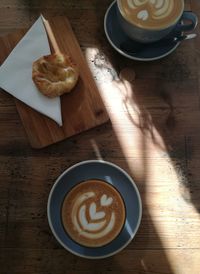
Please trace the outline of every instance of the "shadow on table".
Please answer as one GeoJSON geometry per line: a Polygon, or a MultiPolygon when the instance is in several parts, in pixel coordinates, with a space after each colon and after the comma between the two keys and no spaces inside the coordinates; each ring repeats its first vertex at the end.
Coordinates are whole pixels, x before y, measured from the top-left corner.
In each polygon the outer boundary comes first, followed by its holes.
{"type": "MultiPolygon", "coordinates": [[[[199,104],[199,96],[197,92],[199,88],[199,75],[194,64],[198,64],[200,60],[198,48],[199,39],[198,38],[188,43],[183,43],[177,51],[164,59],[152,62],[139,62],[128,59],[119,55],[109,44],[104,33],[103,23],[104,15],[108,6],[103,9],[97,9],[101,2],[96,0],[96,15],[98,23],[96,31],[96,39],[98,42],[98,50],[94,62],[98,70],[101,70],[109,75],[105,77],[104,81],[108,80],[116,86],[123,85],[123,101],[124,107],[130,120],[141,132],[145,136],[149,135],[157,146],[154,132],[156,130],[161,137],[166,151],[164,157],[169,157],[178,177],[180,192],[185,201],[194,205],[197,211],[200,212],[200,191],[198,181],[198,173],[192,163],[192,158],[195,150],[194,146],[198,145],[196,140],[190,140],[190,135],[195,136],[199,130],[198,123],[194,123],[195,120],[200,119],[199,104]],[[132,71],[136,73],[136,79],[120,79],[120,72],[127,67],[132,71]],[[132,114],[135,110],[138,114],[139,121],[136,121],[132,114]],[[128,80],[131,90],[127,89],[126,80],[128,80]]],[[[196,28],[199,30],[200,26],[196,28]]]]}
{"type": "MultiPolygon", "coordinates": [[[[189,126],[191,119],[195,119],[195,111],[185,123],[185,126],[179,132],[179,110],[181,113],[181,120],[185,118],[185,107],[191,108],[190,102],[198,108],[195,102],[199,100],[193,84],[197,84],[191,75],[188,63],[189,59],[184,59],[179,55],[172,55],[169,61],[165,60],[154,62],[150,64],[133,62],[122,57],[113,51],[110,47],[104,48],[105,42],[101,40],[104,36],[103,29],[103,16],[102,11],[96,9],[97,19],[99,22],[96,39],[102,47],[96,57],[96,62],[97,70],[103,70],[109,74],[115,86],[124,84],[124,80],[129,82],[132,88],[132,92],[129,90],[124,94],[123,103],[129,119],[135,127],[137,127],[144,139],[140,143],[144,142],[143,153],[143,172],[136,182],[141,182],[140,188],[142,188],[144,211],[143,220],[138,234],[133,242],[127,249],[112,259],[107,259],[111,264],[111,269],[115,267],[115,263],[119,264],[120,260],[114,259],[118,256],[122,258],[124,254],[132,252],[134,258],[134,254],[143,254],[139,260],[141,265],[137,265],[141,271],[151,271],[151,264],[148,258],[143,257],[146,251],[134,252],[134,249],[148,249],[149,237],[145,238],[143,231],[150,233],[153,240],[151,244],[152,251],[151,258],[154,263],[163,266],[161,271],[169,273],[174,273],[171,266],[170,261],[165,252],[165,248],[161,242],[160,237],[151,219],[148,209],[146,193],[146,176],[148,172],[148,167],[145,163],[145,159],[151,156],[146,152],[145,143],[145,139],[151,139],[152,143],[163,151],[163,158],[169,158],[171,166],[173,167],[177,176],[181,195],[187,202],[193,204],[197,211],[200,211],[199,192],[199,188],[196,182],[191,179],[192,175],[189,170],[188,162],[192,152],[188,150],[187,134],[184,130],[189,126]],[[136,70],[136,80],[122,79],[119,74],[124,67],[137,68],[138,67],[139,77],[136,70]],[[132,113],[136,111],[131,108],[135,106],[138,112],[137,121],[132,113]],[[140,232],[143,238],[138,247],[135,241],[139,239],[140,232]],[[156,133],[162,138],[162,144],[158,143],[156,133]],[[109,53],[110,60],[106,60],[105,52],[109,53]],[[189,96],[186,91],[193,89],[193,91],[189,96]],[[155,251],[159,248],[159,254],[155,251]],[[144,263],[146,258],[147,264],[144,263]]],[[[132,262],[128,262],[122,265],[118,265],[122,271],[133,271],[135,263],[130,268],[126,268],[132,262]]],[[[134,171],[130,170],[130,174],[135,177],[134,171]]],[[[114,131],[118,140],[118,132],[114,131]]],[[[122,148],[122,154],[128,162],[126,158],[122,148]]],[[[95,65],[95,57],[93,61],[95,65]]]]}
{"type": "MultiPolygon", "coordinates": [[[[195,93],[194,98],[190,98],[184,93],[187,89],[191,91],[191,83],[187,84],[187,80],[179,79],[174,80],[174,87],[173,84],[173,77],[177,77],[176,71],[174,76],[167,79],[158,78],[156,81],[151,79],[135,79],[131,84],[130,81],[131,91],[126,88],[126,79],[122,80],[126,91],[123,100],[123,104],[131,123],[141,131],[142,135],[146,136],[155,146],[163,152],[162,158],[170,158],[170,163],[176,172],[179,184],[179,191],[183,199],[188,203],[193,204],[196,210],[200,213],[200,191],[198,182],[195,179],[195,175],[198,174],[193,167],[192,157],[194,153],[195,139],[192,145],[190,139],[187,135],[187,130],[192,127],[191,123],[197,119],[197,111],[192,111],[193,101],[198,101],[198,97],[195,93]],[[180,96],[183,104],[187,105],[190,109],[180,106],[176,107],[173,102],[180,96]],[[160,142],[159,134],[163,142],[160,142]],[[179,94],[182,89],[183,94],[179,94]],[[150,99],[153,102],[149,103],[150,99]],[[154,102],[156,106],[153,106],[154,102]]],[[[195,126],[192,129],[195,136],[195,131],[198,130],[195,126]]],[[[163,73],[164,71],[164,63],[160,63],[160,67],[163,67],[163,73]]],[[[194,92],[197,87],[193,86],[194,92]]]]}

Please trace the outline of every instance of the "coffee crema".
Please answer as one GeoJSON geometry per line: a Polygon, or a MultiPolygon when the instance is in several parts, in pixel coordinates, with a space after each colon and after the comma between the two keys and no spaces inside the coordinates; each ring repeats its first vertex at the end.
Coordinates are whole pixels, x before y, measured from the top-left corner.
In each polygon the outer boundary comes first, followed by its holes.
{"type": "Polygon", "coordinates": [[[72,239],[79,244],[89,247],[99,247],[109,243],[114,239],[115,239],[122,229],[125,221],[125,206],[122,198],[118,191],[111,185],[103,181],[94,179],[82,182],[77,185],[65,196],[61,212],[62,222],[65,230],[72,239]]]}
{"type": "Polygon", "coordinates": [[[139,27],[147,29],[162,29],[172,25],[179,19],[183,11],[184,7],[184,0],[118,0],[119,9],[125,19],[131,23],[139,27]]]}

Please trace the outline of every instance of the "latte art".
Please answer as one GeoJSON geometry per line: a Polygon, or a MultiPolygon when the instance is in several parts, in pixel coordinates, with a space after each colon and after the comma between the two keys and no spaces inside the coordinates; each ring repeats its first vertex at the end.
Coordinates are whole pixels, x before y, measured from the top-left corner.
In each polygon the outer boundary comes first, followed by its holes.
{"type": "MultiPolygon", "coordinates": [[[[173,8],[174,8],[174,1],[176,0],[148,0],[144,1],[140,0],[127,0],[128,5],[130,9],[136,9],[141,6],[145,4],[148,4],[151,9],[151,16],[156,20],[166,17],[171,13],[173,8]]],[[[144,9],[137,13],[137,18],[139,18],[143,20],[148,20],[150,16],[148,10],[144,9]]]]}
{"type": "Polygon", "coordinates": [[[95,202],[92,202],[89,207],[89,217],[90,221],[87,220],[86,213],[87,209],[86,204],[82,203],[83,202],[89,198],[95,196],[95,192],[89,192],[80,196],[75,202],[74,206],[72,210],[72,219],[75,228],[80,234],[85,236],[86,238],[95,239],[102,238],[100,237],[104,236],[112,230],[115,223],[115,214],[113,211],[112,213],[109,221],[106,225],[106,220],[95,222],[96,220],[100,220],[105,217],[106,213],[102,211],[97,212],[97,207],[95,202]],[[79,212],[78,210],[79,207],[79,212]],[[94,232],[92,233],[89,232],[94,232]]]}
{"type": "Polygon", "coordinates": [[[181,15],[183,8],[184,4],[184,0],[120,0],[118,1],[120,9],[124,17],[129,21],[133,23],[142,27],[153,28],[161,28],[171,24],[181,15]]]}
{"type": "Polygon", "coordinates": [[[71,238],[82,245],[93,247],[91,246],[102,246],[114,239],[120,232],[124,223],[125,213],[125,208],[120,194],[110,185],[102,181],[95,180],[91,180],[86,182],[81,183],[69,192],[64,201],[62,211],[62,218],[64,227],[71,238]]]}

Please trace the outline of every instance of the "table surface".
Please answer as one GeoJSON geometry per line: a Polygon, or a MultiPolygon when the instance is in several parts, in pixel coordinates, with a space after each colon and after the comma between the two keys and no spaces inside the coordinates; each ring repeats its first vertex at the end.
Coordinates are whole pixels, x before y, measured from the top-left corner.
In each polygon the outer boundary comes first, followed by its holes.
{"type": "MultiPolygon", "coordinates": [[[[200,53],[199,49],[200,37],[190,41],[184,41],[175,52],[166,58],[155,62],[145,63],[128,60],[113,50],[106,40],[103,28],[103,19],[106,10],[111,1],[105,0],[67,0],[48,0],[44,1],[34,0],[25,1],[19,0],[0,0],[0,35],[2,36],[22,28],[29,28],[41,13],[50,16],[63,15],[68,17],[98,86],[111,120],[103,125],[61,142],[40,150],[36,150],[31,148],[17,112],[13,98],[4,91],[0,91],[0,258],[1,274],[35,274],[78,273],[82,274],[97,273],[129,273],[188,274],[200,274],[200,140],[200,53]],[[124,250],[112,257],[101,260],[89,260],[77,257],[66,251],[58,244],[51,232],[47,221],[46,206],[49,192],[56,178],[68,167],[80,161],[89,159],[102,159],[113,162],[126,170],[132,177],[139,188],[143,205],[143,213],[141,225],[135,238],[124,250]]],[[[200,2],[194,0],[186,2],[186,9],[191,9],[200,15],[200,2]]],[[[199,32],[198,26],[195,33],[199,32]]]]}

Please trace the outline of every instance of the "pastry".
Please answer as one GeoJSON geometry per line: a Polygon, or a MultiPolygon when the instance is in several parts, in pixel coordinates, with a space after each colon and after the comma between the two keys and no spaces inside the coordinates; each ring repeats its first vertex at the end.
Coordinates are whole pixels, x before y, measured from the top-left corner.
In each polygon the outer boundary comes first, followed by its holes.
{"type": "Polygon", "coordinates": [[[33,63],[32,70],[32,78],[35,84],[41,93],[42,92],[45,96],[54,97],[59,96],[65,93],[69,93],[73,89],[76,84],[78,80],[79,75],[78,70],[76,66],[68,55],[63,54],[59,53],[55,53],[50,55],[44,56],[40,58],[33,63]]]}

